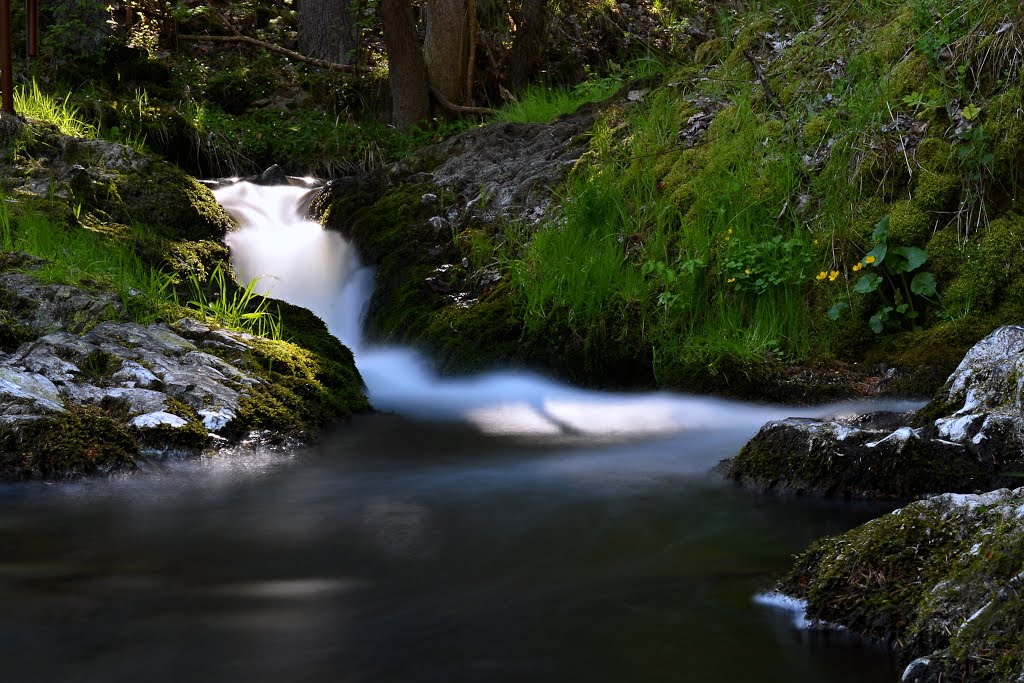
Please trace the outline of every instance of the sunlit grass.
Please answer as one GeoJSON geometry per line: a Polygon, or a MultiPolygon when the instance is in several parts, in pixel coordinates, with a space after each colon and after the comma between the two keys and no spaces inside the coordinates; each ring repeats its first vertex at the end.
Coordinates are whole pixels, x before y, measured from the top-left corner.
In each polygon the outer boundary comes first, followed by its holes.
{"type": "Polygon", "coordinates": [[[56,126],[63,135],[82,138],[92,138],[96,136],[96,128],[80,119],[78,107],[70,103],[70,93],[61,100],[42,92],[34,78],[31,86],[25,85],[14,88],[14,105],[17,112],[26,118],[39,120],[56,126]]]}

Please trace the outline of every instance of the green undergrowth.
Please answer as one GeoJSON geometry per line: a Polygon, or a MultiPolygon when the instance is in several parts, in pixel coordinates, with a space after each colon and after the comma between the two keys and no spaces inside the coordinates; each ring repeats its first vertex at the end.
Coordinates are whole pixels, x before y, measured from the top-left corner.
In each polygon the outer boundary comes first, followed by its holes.
{"type": "MultiPolygon", "coordinates": [[[[553,329],[560,340],[603,339],[597,356],[613,354],[624,345],[647,351],[655,381],[672,385],[755,383],[785,363],[822,359],[862,360],[886,338],[912,366],[913,347],[936,347],[936,340],[955,340],[959,354],[998,323],[1024,322],[1024,242],[1016,202],[1024,153],[1021,59],[1013,47],[1024,33],[1016,2],[984,0],[951,5],[926,0],[850,3],[840,11],[819,12],[807,3],[763,2],[743,13],[717,13],[717,37],[697,49],[697,64],[678,66],[661,86],[602,110],[589,149],[562,190],[559,217],[535,230],[514,231],[494,247],[528,334],[553,329]],[[762,83],[750,60],[767,75],[762,83]]],[[[935,355],[933,379],[952,369],[949,359],[935,355]]]]}
{"type": "Polygon", "coordinates": [[[2,236],[2,249],[7,252],[19,251],[44,260],[34,265],[33,276],[41,281],[111,290],[117,293],[125,307],[137,320],[148,322],[159,318],[167,299],[165,291],[166,279],[160,272],[140,258],[133,243],[133,235],[144,229],[139,226],[125,235],[113,238],[79,224],[60,224],[50,215],[32,206],[13,206],[6,198],[0,197],[0,232],[2,236]]]}

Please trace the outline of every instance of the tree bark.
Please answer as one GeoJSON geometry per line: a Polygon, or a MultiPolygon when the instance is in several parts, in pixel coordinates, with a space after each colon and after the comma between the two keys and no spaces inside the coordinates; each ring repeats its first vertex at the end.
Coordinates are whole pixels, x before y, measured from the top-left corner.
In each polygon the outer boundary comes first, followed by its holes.
{"type": "Polygon", "coordinates": [[[358,38],[352,8],[352,0],[300,0],[298,7],[298,37],[299,51],[310,56],[327,61],[343,64],[352,64],[358,45],[358,38]]]}
{"type": "Polygon", "coordinates": [[[466,84],[469,53],[469,42],[470,24],[468,13],[467,0],[429,0],[425,5],[425,32],[423,55],[431,86],[449,102],[456,104],[467,102],[466,84]]]}
{"type": "Polygon", "coordinates": [[[509,54],[506,71],[506,82],[509,90],[514,93],[520,93],[536,73],[542,63],[542,53],[547,24],[548,0],[523,0],[521,10],[516,20],[516,29],[509,54]]]}
{"type": "Polygon", "coordinates": [[[389,82],[393,103],[393,124],[400,129],[406,129],[429,118],[430,114],[430,83],[427,69],[417,36],[410,0],[380,0],[378,9],[383,31],[383,37],[388,58],[389,82]]]}

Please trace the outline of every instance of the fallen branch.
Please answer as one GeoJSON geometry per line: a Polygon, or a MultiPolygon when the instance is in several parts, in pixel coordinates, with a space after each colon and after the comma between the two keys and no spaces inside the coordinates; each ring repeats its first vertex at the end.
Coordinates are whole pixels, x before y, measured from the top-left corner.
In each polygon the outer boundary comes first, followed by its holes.
{"type": "Polygon", "coordinates": [[[433,87],[431,85],[430,93],[443,108],[456,113],[474,114],[488,116],[492,116],[497,114],[496,110],[484,107],[467,106],[459,105],[452,103],[433,87]]]}
{"type": "Polygon", "coordinates": [[[297,52],[263,41],[242,35],[227,36],[187,35],[179,35],[177,39],[192,42],[237,43],[244,43],[265,49],[272,52],[286,56],[294,60],[331,70],[357,74],[370,73],[374,71],[374,67],[339,64],[307,56],[297,52]]]}
{"type": "Polygon", "coordinates": [[[744,56],[751,64],[758,80],[764,89],[766,98],[772,106],[781,111],[782,107],[771,89],[769,82],[764,70],[753,55],[748,49],[743,49],[744,56]]]}

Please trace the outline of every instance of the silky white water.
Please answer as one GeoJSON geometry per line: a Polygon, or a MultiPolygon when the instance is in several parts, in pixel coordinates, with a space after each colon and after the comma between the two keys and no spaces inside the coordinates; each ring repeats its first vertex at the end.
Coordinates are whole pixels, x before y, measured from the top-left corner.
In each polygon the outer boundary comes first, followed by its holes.
{"type": "Polygon", "coordinates": [[[372,404],[378,409],[418,417],[465,420],[490,433],[512,433],[575,437],[621,437],[666,434],[685,430],[729,428],[738,439],[747,438],[766,421],[799,414],[816,415],[838,412],[838,407],[804,411],[666,393],[628,394],[580,390],[528,372],[506,371],[456,378],[440,377],[423,355],[408,347],[382,347],[363,342],[360,323],[373,289],[373,270],[360,265],[356,249],[339,235],[300,215],[312,190],[302,187],[283,186],[267,187],[241,182],[215,189],[215,196],[240,226],[226,237],[237,278],[244,283],[259,277],[258,291],[310,309],[324,320],[330,330],[353,350],[372,404]]]}

